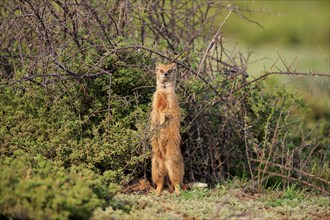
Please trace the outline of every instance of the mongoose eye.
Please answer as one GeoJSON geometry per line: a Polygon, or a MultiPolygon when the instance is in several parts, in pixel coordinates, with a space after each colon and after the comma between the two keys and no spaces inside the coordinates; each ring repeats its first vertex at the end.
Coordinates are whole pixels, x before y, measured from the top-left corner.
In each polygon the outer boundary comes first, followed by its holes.
{"type": "Polygon", "coordinates": [[[161,68],[160,73],[164,73],[164,70],[162,69],[161,68]]]}
{"type": "Polygon", "coordinates": [[[171,74],[172,72],[171,68],[170,70],[167,71],[168,74],[171,74]]]}

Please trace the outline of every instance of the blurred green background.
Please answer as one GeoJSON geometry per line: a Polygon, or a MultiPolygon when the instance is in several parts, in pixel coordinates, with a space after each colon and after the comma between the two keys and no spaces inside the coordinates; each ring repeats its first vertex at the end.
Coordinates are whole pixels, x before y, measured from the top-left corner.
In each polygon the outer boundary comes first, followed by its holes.
{"type": "MultiPolygon", "coordinates": [[[[231,15],[224,27],[225,41],[228,48],[235,47],[240,48],[241,52],[246,55],[251,53],[248,66],[248,71],[252,78],[260,75],[265,71],[275,72],[279,70],[286,70],[281,61],[276,59],[280,53],[289,65],[293,62],[292,70],[303,72],[314,72],[329,73],[329,26],[330,20],[329,16],[330,4],[330,0],[280,1],[276,0],[268,1],[252,1],[236,1],[232,2],[241,9],[242,15],[236,14],[231,15]],[[244,21],[243,15],[259,23],[263,28],[255,23],[244,21]]],[[[330,77],[324,77],[281,76],[271,76],[268,80],[268,87],[284,86],[299,95],[303,96],[317,117],[325,117],[330,119],[330,77]]]]}

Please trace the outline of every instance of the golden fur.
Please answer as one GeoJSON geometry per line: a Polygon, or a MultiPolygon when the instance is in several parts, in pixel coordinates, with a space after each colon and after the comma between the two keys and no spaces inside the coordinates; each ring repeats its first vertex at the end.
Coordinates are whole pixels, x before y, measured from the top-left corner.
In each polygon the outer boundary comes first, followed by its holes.
{"type": "Polygon", "coordinates": [[[181,139],[180,132],[180,110],[178,100],[175,92],[176,72],[176,64],[172,64],[166,65],[162,64],[158,64],[156,68],[157,80],[157,88],[154,94],[153,99],[151,117],[151,122],[152,136],[151,140],[152,150],[152,176],[153,182],[157,185],[156,192],[158,195],[161,193],[164,183],[165,176],[168,176],[171,184],[171,188],[174,188],[176,193],[180,194],[180,185],[182,181],[184,172],[184,166],[180,146],[181,139]]]}

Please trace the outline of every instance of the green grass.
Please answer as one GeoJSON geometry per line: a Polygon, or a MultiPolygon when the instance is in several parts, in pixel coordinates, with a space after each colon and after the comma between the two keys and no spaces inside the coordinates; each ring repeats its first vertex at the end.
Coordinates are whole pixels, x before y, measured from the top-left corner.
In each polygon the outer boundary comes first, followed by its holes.
{"type": "Polygon", "coordinates": [[[271,190],[260,193],[244,193],[241,188],[234,187],[231,185],[222,185],[212,189],[195,189],[188,191],[184,191],[181,195],[177,196],[166,191],[161,196],[157,196],[151,192],[147,194],[120,194],[116,196],[116,199],[130,206],[131,210],[127,212],[110,208],[103,210],[99,209],[95,211],[92,219],[228,219],[253,219],[257,218],[262,219],[326,219],[330,217],[330,198],[312,194],[299,190],[292,186],[283,191],[279,190],[271,190]]]}
{"type": "Polygon", "coordinates": [[[329,7],[330,1],[326,0],[312,1],[303,0],[287,1],[279,0],[275,1],[257,0],[250,1],[233,1],[239,7],[241,14],[236,13],[231,16],[224,27],[224,33],[226,33],[233,37],[237,37],[240,41],[252,46],[263,46],[267,44],[273,46],[301,47],[302,45],[312,47],[322,47],[326,45],[329,47],[329,7]],[[258,22],[263,28],[261,28],[253,22],[245,22],[241,15],[248,17],[251,20],[258,22]]]}
{"type": "MultiPolygon", "coordinates": [[[[284,48],[273,48],[268,46],[266,47],[258,47],[251,49],[249,49],[252,53],[250,60],[250,64],[248,64],[248,71],[252,78],[262,75],[265,71],[270,72],[277,72],[281,71],[286,72],[286,67],[279,58],[280,54],[288,67],[291,66],[290,71],[309,73],[329,73],[329,57],[330,49],[326,51],[320,48],[311,49],[313,48],[300,49],[284,48]]],[[[275,75],[268,77],[269,81],[267,87],[271,89],[278,86],[285,86],[293,92],[306,98],[306,100],[318,108],[330,110],[330,94],[329,90],[330,86],[330,78],[328,77],[291,76],[287,75],[275,75]]],[[[248,54],[248,48],[245,53],[248,54]]]]}
{"type": "MultiPolygon", "coordinates": [[[[329,58],[330,50],[325,48],[304,48],[296,49],[283,46],[275,48],[269,45],[264,46],[252,47],[242,43],[235,44],[235,40],[233,39],[227,42],[224,47],[232,51],[234,47],[239,48],[242,53],[247,56],[251,52],[247,66],[247,72],[250,74],[248,80],[252,80],[260,76],[266,72],[287,72],[284,64],[279,58],[279,54],[281,56],[288,67],[291,66],[290,71],[293,71],[307,73],[330,73],[329,58]]],[[[287,75],[271,75],[267,77],[267,89],[274,90],[280,87],[284,87],[292,93],[304,98],[307,105],[316,116],[330,119],[330,77],[319,77],[287,75]]]]}
{"type": "MultiPolygon", "coordinates": [[[[250,1],[234,1],[234,3],[240,10],[241,14],[233,13],[229,18],[223,28],[225,44],[224,45],[226,49],[237,48],[246,56],[251,53],[247,66],[247,70],[250,76],[249,81],[261,75],[266,71],[275,72],[287,70],[282,61],[278,59],[280,54],[288,66],[292,65],[289,71],[305,72],[330,73],[329,53],[330,55],[329,33],[330,19],[329,14],[330,0],[318,1],[280,1],[252,0],[250,1]],[[247,17],[254,22],[250,22],[244,19],[242,15],[247,17]],[[263,28],[256,24],[257,21],[263,28]]],[[[267,78],[267,88],[271,90],[280,87],[284,87],[299,96],[303,97],[313,113],[316,117],[330,119],[330,77],[278,76],[274,75],[267,78]]],[[[217,18],[219,24],[222,22],[224,14],[217,18]]]]}

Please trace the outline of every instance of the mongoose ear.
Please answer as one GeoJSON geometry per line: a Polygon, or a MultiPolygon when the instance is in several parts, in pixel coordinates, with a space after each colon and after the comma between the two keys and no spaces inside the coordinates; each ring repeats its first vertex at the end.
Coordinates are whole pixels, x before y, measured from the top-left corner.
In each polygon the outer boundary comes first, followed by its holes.
{"type": "Polygon", "coordinates": [[[164,65],[162,63],[156,63],[156,69],[160,68],[164,65]]]}
{"type": "Polygon", "coordinates": [[[172,63],[172,68],[176,68],[177,66],[177,64],[176,63],[172,63]]]}

